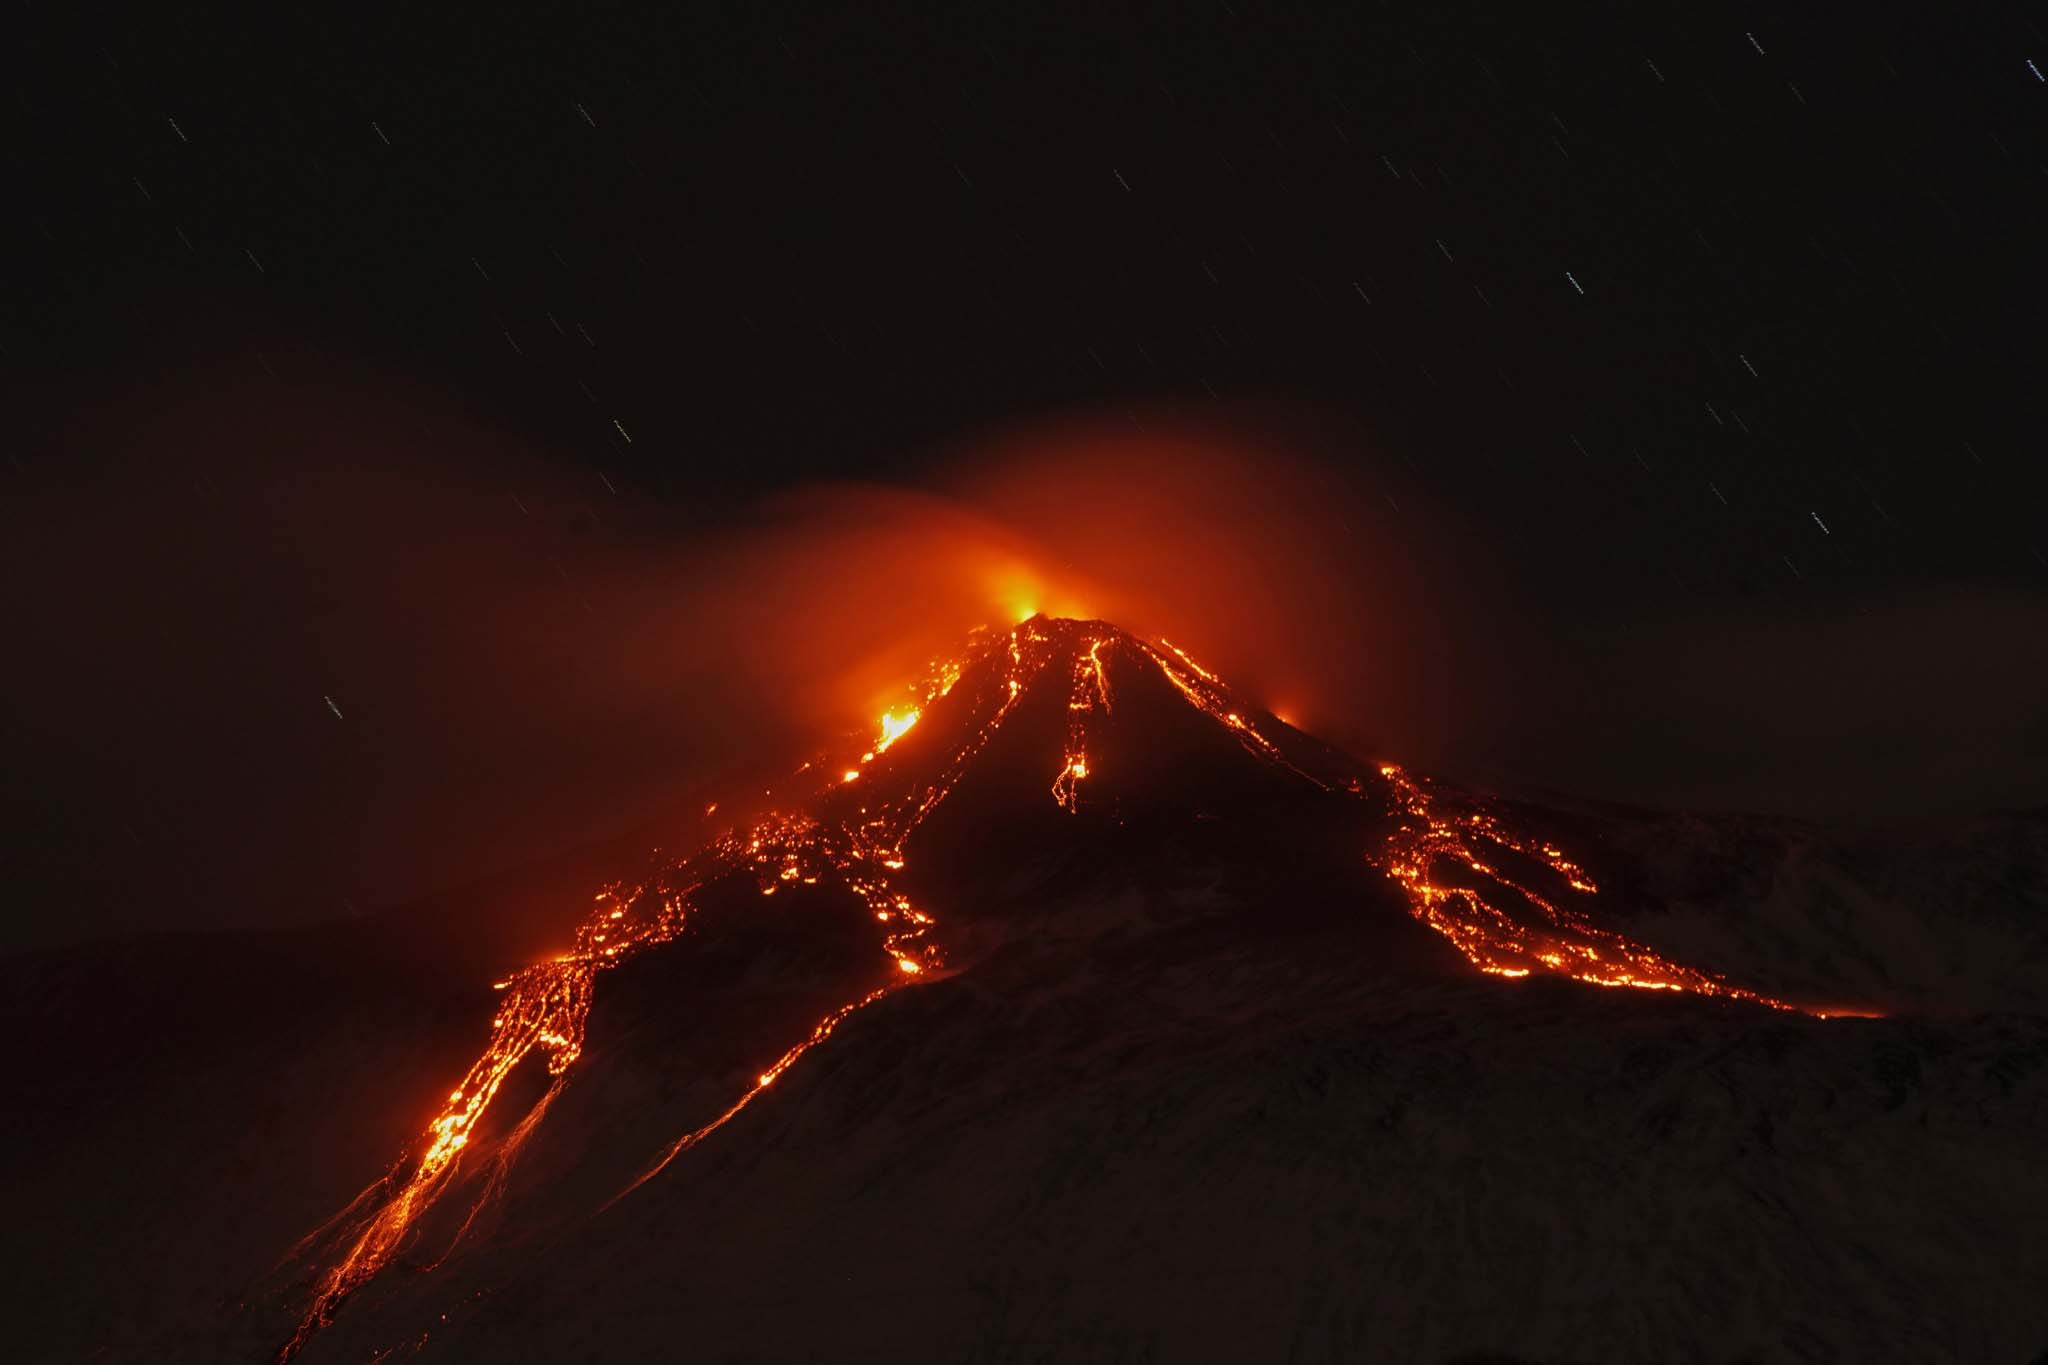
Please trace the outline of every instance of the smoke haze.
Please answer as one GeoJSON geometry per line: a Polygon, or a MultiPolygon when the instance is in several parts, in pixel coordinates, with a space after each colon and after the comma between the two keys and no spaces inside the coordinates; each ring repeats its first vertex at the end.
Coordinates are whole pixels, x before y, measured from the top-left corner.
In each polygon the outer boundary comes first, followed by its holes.
{"type": "Polygon", "coordinates": [[[722,785],[791,767],[817,738],[870,720],[908,679],[972,628],[1039,612],[1094,615],[1176,641],[1299,725],[1351,748],[1466,777],[1547,784],[1615,797],[1854,816],[1905,815],[2042,797],[2048,634],[2038,598],[1959,585],[1823,602],[1786,598],[1647,613],[1628,585],[1589,585],[1572,595],[1512,579],[1487,546],[1355,430],[1294,411],[1127,411],[1024,422],[931,453],[915,486],[817,484],[751,502],[650,491],[552,461],[486,429],[386,392],[257,394],[216,383],[138,396],[64,435],[7,513],[5,616],[20,651],[10,675],[10,821],[25,835],[11,871],[29,906],[10,942],[49,942],[120,930],[293,921],[365,910],[595,840],[664,837],[722,785]]]}

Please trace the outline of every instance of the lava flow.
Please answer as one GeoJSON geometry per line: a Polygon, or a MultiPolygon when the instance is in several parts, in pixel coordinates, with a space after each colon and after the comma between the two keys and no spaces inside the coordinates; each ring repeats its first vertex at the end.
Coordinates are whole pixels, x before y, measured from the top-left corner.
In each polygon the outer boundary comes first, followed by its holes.
{"type": "Polygon", "coordinates": [[[1548,971],[1598,985],[1684,991],[1787,1009],[1799,1008],[1670,961],[1593,921],[1565,899],[1597,894],[1590,877],[1554,845],[1518,835],[1474,800],[1447,801],[1396,766],[1356,767],[1281,723],[1275,731],[1214,674],[1167,641],[1145,642],[1101,622],[1032,618],[1007,631],[977,631],[960,661],[935,665],[912,705],[888,710],[855,761],[805,764],[815,781],[798,811],[774,811],[661,868],[648,884],[606,888],[564,956],[524,968],[497,985],[504,994],[487,1045],[417,1141],[394,1167],[294,1250],[322,1261],[300,1324],[279,1358],[295,1355],[341,1305],[420,1238],[425,1216],[456,1184],[459,1170],[475,1148],[488,1148],[473,1203],[440,1256],[448,1254],[501,1191],[511,1164],[573,1073],[600,975],[632,955],[675,941],[689,930],[699,890],[737,876],[750,876],[761,896],[826,880],[856,895],[879,927],[879,949],[893,965],[887,979],[824,1014],[716,1117],[674,1140],[612,1202],[640,1187],[736,1116],[853,1013],[943,965],[931,917],[899,889],[907,839],[948,796],[1045,672],[1063,664],[1066,716],[1063,751],[1051,762],[1051,796],[1062,809],[1079,816],[1083,784],[1103,777],[1093,738],[1112,715],[1112,672],[1121,691],[1149,669],[1261,763],[1341,798],[1383,798],[1393,821],[1375,861],[1403,892],[1413,917],[1445,938],[1478,970],[1506,978],[1548,971]],[[548,1087],[515,1126],[493,1142],[474,1143],[481,1120],[515,1069],[536,1052],[545,1059],[548,1087]],[[913,764],[880,760],[943,700],[950,717],[913,764]]]}
{"type": "MultiPolygon", "coordinates": [[[[743,833],[728,831],[700,850],[667,866],[653,885],[607,887],[566,955],[527,967],[496,985],[506,996],[491,1024],[491,1041],[423,1133],[419,1146],[296,1247],[291,1258],[320,1253],[330,1261],[318,1275],[298,1329],[280,1352],[280,1361],[295,1356],[347,1298],[376,1276],[418,1235],[423,1218],[451,1187],[477,1125],[514,1069],[538,1048],[545,1056],[551,1086],[493,1151],[480,1196],[454,1234],[458,1243],[487,1201],[501,1191],[504,1174],[579,1058],[596,976],[640,950],[669,942],[685,931],[696,891],[735,872],[751,872],[763,897],[792,882],[814,885],[827,876],[859,898],[883,930],[880,947],[895,967],[895,979],[832,1010],[781,1055],[721,1114],[678,1140],[615,1199],[644,1184],[680,1154],[728,1122],[849,1015],[942,962],[937,947],[925,940],[933,920],[895,887],[893,877],[904,868],[903,841],[956,784],[1049,656],[1043,639],[1020,628],[1006,638],[977,635],[969,660],[991,658],[1001,665],[997,705],[937,774],[906,800],[859,808],[854,819],[822,822],[808,815],[770,812],[743,833]]],[[[949,662],[934,666],[917,705],[888,711],[859,765],[872,763],[915,725],[927,707],[953,690],[964,664],[949,662]]],[[[847,767],[841,781],[855,782],[864,767],[847,767]]]]}
{"type": "Polygon", "coordinates": [[[1069,708],[1068,732],[1062,767],[1051,788],[1055,801],[1072,814],[1079,811],[1079,784],[1088,776],[1087,749],[1087,720],[1098,708],[1106,714],[1110,709],[1110,688],[1100,651],[1108,641],[1102,637],[1089,640],[1086,654],[1075,653],[1069,708]]]}
{"type": "Polygon", "coordinates": [[[1408,896],[1415,917],[1447,939],[1480,971],[1516,979],[1544,969],[1595,985],[1683,991],[1742,1000],[1787,1010],[1800,1008],[1673,962],[1621,935],[1594,925],[1585,915],[1562,904],[1497,866],[1498,853],[1482,857],[1488,844],[1541,865],[1572,891],[1590,896],[1598,891],[1584,870],[1549,843],[1518,837],[1487,812],[1447,813],[1421,783],[1391,764],[1379,767],[1402,818],[1379,860],[1408,896]],[[1444,885],[1440,869],[1470,872],[1478,887],[1444,885]],[[1511,909],[1518,901],[1537,913],[1518,918],[1511,909]]]}

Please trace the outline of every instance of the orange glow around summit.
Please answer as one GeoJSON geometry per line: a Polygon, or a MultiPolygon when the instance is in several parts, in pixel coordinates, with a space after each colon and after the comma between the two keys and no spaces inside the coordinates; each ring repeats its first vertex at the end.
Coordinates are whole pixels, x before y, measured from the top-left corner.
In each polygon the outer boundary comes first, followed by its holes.
{"type": "Polygon", "coordinates": [[[1091,785],[1106,778],[1093,737],[1119,704],[1118,680],[1153,674],[1245,752],[1281,775],[1390,814],[1391,832],[1359,854],[1387,874],[1415,920],[1445,938],[1478,972],[1509,979],[1549,973],[1604,987],[1684,992],[1786,1010],[1803,1008],[1676,962],[1593,921],[1587,910],[1599,891],[1586,870],[1553,843],[1517,831],[1482,798],[1446,795],[1392,763],[1335,772],[1308,756],[1305,738],[1166,639],[1145,641],[1102,622],[1032,615],[1010,626],[977,630],[956,658],[940,660],[863,734],[797,772],[806,785],[779,807],[723,831],[638,884],[614,884],[598,892],[567,953],[507,975],[481,1051],[394,1166],[294,1249],[314,1269],[300,1325],[279,1358],[293,1357],[356,1294],[404,1256],[409,1264],[436,1264],[461,1242],[575,1072],[603,973],[630,957],[668,945],[689,932],[702,890],[741,877],[763,898],[789,887],[829,883],[855,895],[873,920],[878,971],[873,983],[820,1016],[709,1121],[674,1138],[613,1200],[623,1199],[722,1129],[858,1010],[940,972],[946,963],[935,916],[901,889],[906,841],[942,803],[1042,678],[1064,696],[1066,721],[1062,751],[1044,756],[1047,797],[1070,816],[1089,810],[1091,785]],[[538,1099],[503,1133],[479,1141],[480,1124],[514,1070],[536,1058],[547,1079],[538,1099]],[[421,1248],[423,1217],[459,1186],[473,1203],[445,1246],[421,1248]],[[882,762],[921,723],[944,726],[910,765],[882,762]]]}

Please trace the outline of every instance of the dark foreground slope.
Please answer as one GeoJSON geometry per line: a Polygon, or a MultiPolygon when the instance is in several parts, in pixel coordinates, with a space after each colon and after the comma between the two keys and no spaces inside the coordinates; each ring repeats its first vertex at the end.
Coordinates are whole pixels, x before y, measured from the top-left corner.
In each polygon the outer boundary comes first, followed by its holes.
{"type": "Polygon", "coordinates": [[[660,1358],[680,1349],[715,1360],[1455,1360],[1489,1352],[1536,1360],[2030,1360],[2041,1345],[2043,1031],[2038,1021],[1928,1026],[1731,1019],[1725,1008],[1537,983],[1512,995],[1480,984],[1394,994],[1290,965],[1196,959],[1130,968],[1112,959],[1076,978],[1073,961],[1024,960],[892,999],[646,1197],[403,1285],[377,1313],[339,1322],[317,1359],[356,1359],[416,1339],[446,1359],[660,1358]]]}
{"type": "MultiPolygon", "coordinates": [[[[1831,1019],[1686,994],[1479,975],[1365,858],[1389,817],[1385,805],[1280,772],[1120,649],[1114,722],[1088,735],[1092,785],[1071,812],[1047,793],[1068,734],[1065,643],[1053,659],[905,847],[907,887],[936,915],[948,965],[854,1013],[733,1120],[615,1203],[664,1147],[725,1109],[809,1022],[878,969],[864,904],[831,881],[707,890],[687,932],[599,976],[581,1058],[488,1200],[468,1186],[309,1340],[301,1359],[1112,1360],[2029,1361],[2048,1344],[2048,1166],[2048,998],[2042,901],[2048,822],[2018,815],[1872,847],[1786,823],[1651,814],[1562,802],[1496,807],[1536,838],[1566,845],[1600,881],[1599,912],[1635,939],[1773,995],[1879,1004],[1890,1018],[1831,1019]]],[[[28,1071],[24,1113],[9,1126],[9,1253],[38,1289],[17,1334],[27,1359],[265,1360],[291,1332],[309,1269],[278,1258],[394,1157],[478,1044],[491,1008],[488,976],[403,969],[402,927],[350,927],[316,951],[253,938],[213,938],[203,954],[8,963],[11,987],[39,992],[18,1030],[153,981],[143,1013],[159,1039],[28,1071]]],[[[953,698],[820,808],[909,792],[982,721],[1005,676],[968,673],[953,698]]],[[[476,1143],[486,1158],[546,1084],[536,1064],[515,1073],[476,1143]]],[[[1331,778],[1341,758],[1269,727],[1301,770],[1331,778]]]]}

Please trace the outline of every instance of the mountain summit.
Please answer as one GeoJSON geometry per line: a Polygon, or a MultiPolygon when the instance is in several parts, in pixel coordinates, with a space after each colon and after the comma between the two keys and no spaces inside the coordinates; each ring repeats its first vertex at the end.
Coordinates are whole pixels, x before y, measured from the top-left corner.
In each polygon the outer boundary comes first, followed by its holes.
{"type": "MultiPolygon", "coordinates": [[[[1285,725],[1168,641],[1145,641],[1102,621],[1031,618],[1004,632],[978,632],[958,659],[941,662],[861,750],[814,759],[752,814],[641,884],[608,888],[567,953],[504,979],[488,1044],[407,1154],[298,1249],[312,1273],[303,1322],[281,1354],[292,1357],[397,1261],[432,1245],[437,1260],[453,1255],[483,1217],[493,1217],[522,1153],[571,1089],[609,973],[630,961],[678,950],[740,915],[747,897],[805,903],[781,928],[843,950],[812,966],[820,1007],[725,1104],[660,1146],[600,1207],[628,1198],[730,1122],[856,1012],[919,979],[962,969],[1025,940],[1077,931],[1046,923],[1046,908],[1078,899],[1046,892],[1058,882],[1099,887],[1141,863],[1271,884],[1315,907],[1308,916],[1347,915],[1384,970],[1443,980],[1457,963],[1507,978],[1549,972],[1603,985],[1688,991],[1787,1010],[1791,1005],[1670,960],[1596,921],[1591,876],[1553,843],[1466,803],[1449,806],[1394,765],[1365,765],[1285,725]],[[846,954],[850,918],[869,924],[873,951],[865,968],[846,954]]],[[[1258,899],[1246,937],[1268,936],[1302,914],[1258,899]]]]}

